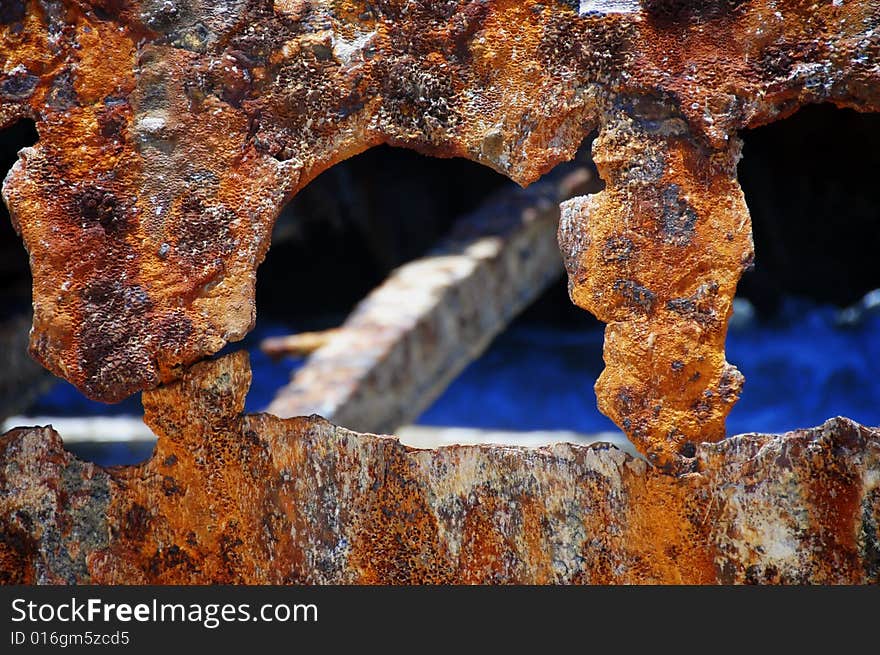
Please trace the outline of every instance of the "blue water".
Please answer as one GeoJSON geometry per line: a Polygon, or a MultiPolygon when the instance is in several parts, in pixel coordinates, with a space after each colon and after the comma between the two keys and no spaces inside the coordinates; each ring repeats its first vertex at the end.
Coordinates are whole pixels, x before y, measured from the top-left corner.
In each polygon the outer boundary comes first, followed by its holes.
{"type": "MultiPolygon", "coordinates": [[[[880,312],[877,307],[841,319],[841,310],[790,299],[778,319],[771,321],[752,320],[729,331],[727,355],[747,379],[741,399],[727,420],[729,434],[753,431],[776,432],[818,425],[831,416],[844,415],[867,425],[880,425],[880,312]]],[[[461,426],[510,430],[570,430],[587,433],[617,428],[597,411],[593,385],[603,366],[601,355],[603,332],[601,325],[585,331],[532,325],[516,321],[477,362],[473,362],[418,421],[422,425],[461,426]]],[[[263,410],[301,362],[290,358],[275,363],[258,350],[260,339],[294,330],[296,326],[260,323],[244,342],[227,347],[229,351],[244,347],[249,350],[255,377],[246,408],[250,412],[263,410]]],[[[67,383],[59,382],[28,411],[35,415],[140,414],[140,402],[136,397],[112,407],[87,400],[67,383]]]]}
{"type": "MultiPolygon", "coordinates": [[[[838,309],[789,300],[780,319],[770,322],[752,321],[745,326],[730,328],[727,345],[727,357],[746,377],[743,393],[726,422],[730,434],[754,431],[777,432],[818,425],[832,416],[845,415],[868,426],[880,424],[880,312],[866,313],[854,324],[841,324],[838,309]]],[[[515,325],[497,339],[488,352],[464,372],[418,422],[427,425],[456,425],[515,430],[560,429],[587,433],[617,429],[612,422],[597,411],[593,384],[604,366],[601,358],[602,328],[582,334],[555,328],[539,328],[515,325]]]]}
{"type": "Polygon", "coordinates": [[[767,324],[756,324],[745,329],[733,329],[728,334],[727,359],[741,370],[746,379],[741,399],[732,410],[727,423],[729,434],[755,431],[778,432],[818,425],[828,418],[843,415],[869,426],[880,426],[880,310],[864,312],[858,320],[851,323],[842,323],[840,310],[829,307],[817,307],[806,302],[789,301],[783,319],[767,324]]]}
{"type": "Polygon", "coordinates": [[[506,430],[572,430],[589,433],[617,429],[613,423],[597,411],[593,385],[603,367],[602,350],[604,331],[600,326],[587,331],[580,331],[516,324],[498,337],[483,357],[470,365],[420,419],[418,424],[461,426],[506,430]]]}

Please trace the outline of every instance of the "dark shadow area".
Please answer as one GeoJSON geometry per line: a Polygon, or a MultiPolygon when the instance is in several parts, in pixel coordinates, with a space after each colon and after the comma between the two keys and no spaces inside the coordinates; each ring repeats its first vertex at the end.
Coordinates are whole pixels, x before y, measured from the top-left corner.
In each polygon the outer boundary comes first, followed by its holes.
{"type": "Polygon", "coordinates": [[[877,185],[880,172],[880,114],[863,114],[829,105],[806,106],[788,119],[743,133],[744,145],[739,177],[752,218],[756,256],[754,271],[744,274],[738,292],[753,302],[761,315],[777,314],[785,296],[797,295],[822,303],[846,306],[858,301],[865,293],[880,286],[880,269],[877,258],[880,247],[880,204],[877,185]]]}
{"type": "Polygon", "coordinates": [[[100,466],[121,466],[136,465],[146,461],[152,456],[155,446],[155,441],[133,441],[129,442],[97,442],[73,443],[65,444],[65,449],[81,460],[94,463],[100,466]]]}
{"type": "MultiPolygon", "coordinates": [[[[20,239],[13,229],[6,204],[0,201],[0,322],[18,313],[30,313],[31,283],[28,256],[20,239]]],[[[39,140],[34,121],[27,119],[22,119],[9,128],[0,133],[0,178],[4,178],[17,159],[19,150],[33,145],[39,140]]]]}
{"type": "MultiPolygon", "coordinates": [[[[35,399],[52,385],[53,378],[31,359],[27,352],[31,319],[31,279],[27,252],[12,226],[5,203],[0,202],[0,419],[25,410],[35,399]]],[[[15,162],[20,149],[34,145],[39,138],[33,120],[21,120],[0,134],[0,176],[4,177],[15,162]]]]}
{"type": "Polygon", "coordinates": [[[341,320],[359,300],[384,280],[392,269],[425,253],[449,230],[457,217],[473,209],[501,187],[515,185],[507,178],[479,164],[463,159],[434,159],[406,150],[380,146],[332,167],[310,183],[284,208],[274,230],[271,248],[258,273],[257,302],[260,317],[267,320],[293,320],[320,326],[327,321],[341,320]]]}

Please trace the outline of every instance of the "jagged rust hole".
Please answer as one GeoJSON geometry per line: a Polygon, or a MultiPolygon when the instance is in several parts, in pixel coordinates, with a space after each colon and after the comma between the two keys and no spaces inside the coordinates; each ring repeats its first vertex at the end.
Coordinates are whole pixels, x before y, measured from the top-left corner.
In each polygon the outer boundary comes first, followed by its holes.
{"type": "MultiPolygon", "coordinates": [[[[274,230],[272,246],[258,273],[257,294],[258,320],[256,337],[269,331],[321,330],[339,325],[348,312],[391,273],[392,269],[425,255],[494,195],[517,192],[517,184],[479,164],[463,159],[436,159],[407,150],[379,147],[331,168],[306,187],[284,209],[274,230]]],[[[524,433],[571,428],[554,417],[561,406],[583,405],[595,432],[617,429],[596,410],[592,386],[601,369],[602,324],[569,301],[566,281],[560,267],[558,279],[495,339],[491,348],[452,381],[452,387],[427,409],[421,425],[460,428],[442,431],[443,442],[410,428],[401,436],[405,443],[422,446],[490,436],[512,443],[524,433]],[[562,359],[576,361],[586,373],[573,387],[566,378],[546,377],[562,359]],[[557,338],[562,330],[589,332],[584,338],[557,344],[557,338]],[[545,363],[532,346],[546,333],[541,353],[551,354],[545,363]],[[527,404],[521,401],[524,388],[540,387],[527,404]],[[470,394],[482,400],[468,400],[470,394]]],[[[252,357],[254,380],[248,399],[248,411],[261,411],[287,381],[293,369],[269,365],[252,357]]],[[[552,174],[557,177],[576,166],[593,169],[589,156],[593,135],[587,138],[572,163],[561,164],[552,174]]],[[[359,432],[377,430],[340,419],[340,423],[359,432]]],[[[534,445],[524,435],[523,445],[534,445]]]]}
{"type": "MultiPolygon", "coordinates": [[[[339,325],[349,311],[391,273],[392,269],[426,254],[460,224],[468,225],[468,214],[499,192],[513,194],[518,188],[513,182],[481,165],[462,159],[436,159],[405,150],[379,147],[331,168],[299,193],[283,211],[274,231],[272,247],[258,274],[257,293],[258,321],[257,334],[282,322],[295,330],[318,330],[339,325]]],[[[453,380],[452,385],[423,415],[427,431],[371,427],[333,417],[339,424],[360,432],[391,431],[413,446],[431,446],[485,438],[533,446],[539,431],[571,430],[564,407],[582,406],[592,433],[618,429],[598,412],[592,386],[601,370],[603,326],[588,313],[574,306],[568,297],[567,284],[560,266],[558,278],[495,340],[491,348],[453,380]],[[570,370],[579,367],[580,380],[569,386],[569,378],[551,373],[565,359],[570,370]],[[523,389],[533,389],[528,402],[522,402],[523,389]],[[576,330],[587,335],[571,339],[576,330]],[[458,428],[437,432],[433,427],[458,428]],[[540,352],[549,355],[543,363],[540,352]]],[[[248,411],[262,411],[292,372],[253,362],[254,380],[248,399],[248,411]]],[[[560,165],[551,175],[557,180],[576,167],[590,169],[597,180],[589,155],[594,134],[587,138],[572,162],[560,165]]],[[[565,441],[565,434],[546,437],[565,441]]]]}

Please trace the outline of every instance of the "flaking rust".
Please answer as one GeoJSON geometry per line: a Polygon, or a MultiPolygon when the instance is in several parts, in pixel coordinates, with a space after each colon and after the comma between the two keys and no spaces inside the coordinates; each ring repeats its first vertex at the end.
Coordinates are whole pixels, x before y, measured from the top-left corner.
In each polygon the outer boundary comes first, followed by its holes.
{"type": "Polygon", "coordinates": [[[243,336],[254,323],[254,279],[279,208],[322,170],[373,145],[387,143],[438,156],[460,156],[479,161],[526,185],[573,154],[585,136],[598,128],[594,157],[608,188],[596,197],[568,202],[559,232],[574,301],[608,322],[605,371],[596,386],[600,406],[653,462],[682,472],[695,466],[695,443],[722,438],[725,417],[738,396],[743,378],[724,358],[725,333],[736,281],[752,260],[749,216],[734,173],[739,154],[737,131],[785,117],[807,102],[829,102],[871,112],[880,108],[880,4],[875,0],[805,3],[798,0],[649,0],[621,2],[411,0],[368,2],[289,0],[62,1],[7,0],[0,11],[0,128],[26,116],[36,120],[41,140],[23,151],[2,192],[32,258],[35,315],[31,351],[43,364],[91,397],[111,402],[178,377],[183,368],[243,336]]]}
{"type": "Polygon", "coordinates": [[[608,445],[580,446],[561,444],[535,449],[494,446],[457,446],[424,451],[405,447],[392,437],[357,434],[316,417],[288,419],[242,413],[251,373],[245,352],[192,366],[179,382],[144,394],[146,421],[159,437],[153,456],[142,465],[104,469],[71,457],[52,428],[19,429],[0,438],[0,582],[37,583],[762,583],[879,583],[880,571],[880,432],[837,418],[818,428],[781,435],[746,435],[696,447],[694,472],[674,478],[608,445]]]}

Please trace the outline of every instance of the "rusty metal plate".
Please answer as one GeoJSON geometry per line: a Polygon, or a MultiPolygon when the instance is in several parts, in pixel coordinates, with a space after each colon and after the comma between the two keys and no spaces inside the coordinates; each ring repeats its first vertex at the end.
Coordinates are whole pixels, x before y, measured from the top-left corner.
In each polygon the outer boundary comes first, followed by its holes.
{"type": "Polygon", "coordinates": [[[880,108],[880,5],[874,0],[805,3],[797,0],[492,1],[387,0],[367,2],[316,0],[174,0],[8,0],[0,12],[0,128],[26,115],[36,120],[41,140],[23,153],[3,185],[3,194],[32,258],[35,315],[30,351],[48,368],[94,398],[111,402],[178,377],[183,368],[243,336],[253,326],[255,270],[267,251],[272,223],[285,201],[332,164],[382,142],[481,162],[525,185],[570,156],[588,133],[598,128],[594,157],[608,188],[595,197],[567,202],[559,233],[574,301],[609,323],[605,352],[607,368],[597,385],[599,405],[653,462],[680,471],[694,467],[694,443],[722,438],[725,418],[739,394],[743,378],[724,358],[724,339],[736,282],[753,258],[748,212],[734,172],[741,151],[736,131],[785,117],[807,102],[826,102],[873,112],[880,108]]]}

